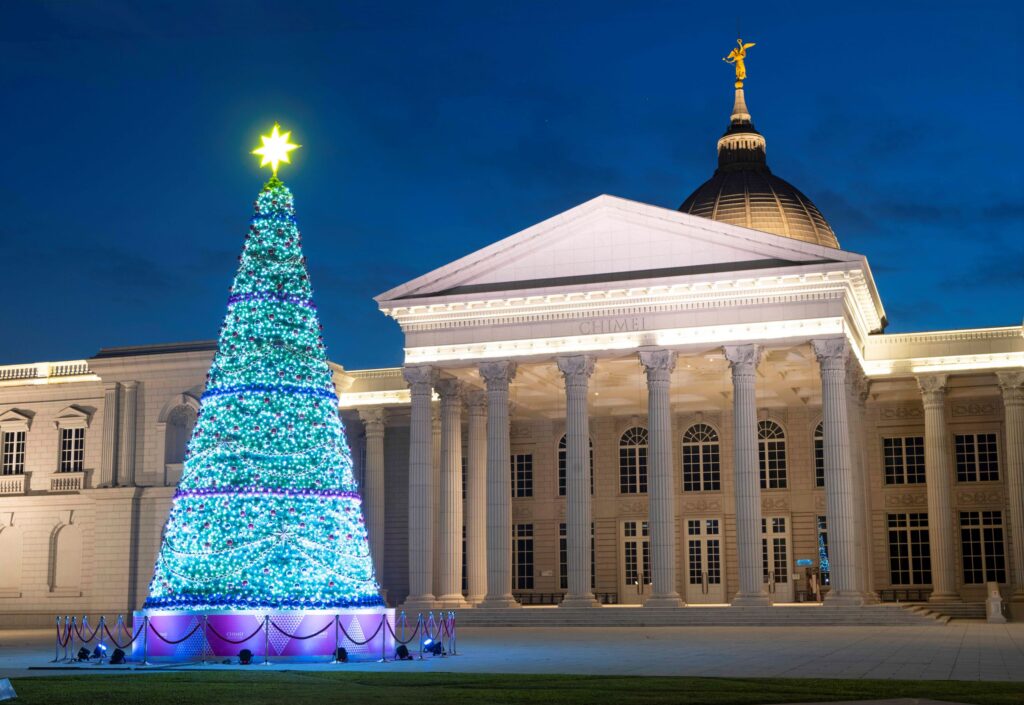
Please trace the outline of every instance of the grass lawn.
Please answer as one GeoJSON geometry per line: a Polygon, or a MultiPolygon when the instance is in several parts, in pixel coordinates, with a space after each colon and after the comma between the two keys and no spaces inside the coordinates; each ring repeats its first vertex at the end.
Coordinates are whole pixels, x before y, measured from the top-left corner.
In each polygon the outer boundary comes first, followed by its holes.
{"type": "Polygon", "coordinates": [[[139,675],[26,678],[13,681],[19,698],[13,703],[57,705],[117,705],[128,703],[197,705],[341,703],[401,703],[405,705],[511,704],[549,704],[656,705],[672,703],[753,704],[910,697],[987,705],[1024,704],[1024,684],[952,681],[913,681],[659,677],[477,674],[393,674],[326,672],[220,672],[167,672],[139,675]]]}

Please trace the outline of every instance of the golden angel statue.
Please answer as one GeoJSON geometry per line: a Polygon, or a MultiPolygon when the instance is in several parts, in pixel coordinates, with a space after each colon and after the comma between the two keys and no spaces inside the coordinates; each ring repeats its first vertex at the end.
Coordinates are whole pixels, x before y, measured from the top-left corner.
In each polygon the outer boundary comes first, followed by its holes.
{"type": "Polygon", "coordinates": [[[745,61],[747,49],[756,45],[753,43],[743,43],[742,39],[737,40],[738,47],[732,49],[729,55],[722,60],[734,65],[737,82],[741,82],[746,78],[745,61]]]}

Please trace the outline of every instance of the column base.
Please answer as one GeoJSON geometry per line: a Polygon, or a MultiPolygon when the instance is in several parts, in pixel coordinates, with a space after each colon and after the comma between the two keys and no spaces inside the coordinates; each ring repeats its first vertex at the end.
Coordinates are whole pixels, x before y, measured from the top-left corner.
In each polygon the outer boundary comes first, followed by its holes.
{"type": "Polygon", "coordinates": [[[465,598],[468,606],[473,607],[479,606],[483,601],[486,597],[483,595],[470,595],[465,598]]]}
{"type": "Polygon", "coordinates": [[[435,603],[436,608],[446,610],[463,609],[469,606],[464,596],[460,593],[442,595],[437,597],[435,603]]]}
{"type": "Polygon", "coordinates": [[[685,606],[685,604],[677,592],[664,595],[654,595],[648,598],[644,605],[647,608],[680,608],[685,606]]]}
{"type": "Polygon", "coordinates": [[[597,608],[601,606],[600,604],[590,592],[582,595],[566,595],[559,605],[560,608],[567,608],[571,609],[578,608],[597,608]]]}
{"type": "Polygon", "coordinates": [[[405,611],[407,616],[415,613],[432,611],[437,608],[435,599],[433,594],[422,595],[410,597],[402,604],[401,609],[405,611]]]}
{"type": "Polygon", "coordinates": [[[962,597],[956,593],[945,593],[937,594],[933,592],[928,601],[930,603],[959,603],[963,602],[962,597]]]}
{"type": "Polygon", "coordinates": [[[510,595],[505,595],[501,596],[487,596],[483,601],[479,603],[478,607],[484,609],[499,609],[520,608],[523,606],[510,595]]]}
{"type": "Polygon", "coordinates": [[[770,607],[771,604],[767,594],[763,593],[753,593],[751,594],[738,594],[734,596],[730,604],[736,607],[770,607]]]}

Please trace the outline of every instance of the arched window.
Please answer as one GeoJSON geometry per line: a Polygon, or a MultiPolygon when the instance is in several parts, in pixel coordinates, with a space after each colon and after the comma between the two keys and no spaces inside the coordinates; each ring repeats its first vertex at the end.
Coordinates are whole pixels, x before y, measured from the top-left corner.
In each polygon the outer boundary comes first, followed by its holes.
{"type": "Polygon", "coordinates": [[[819,422],[815,429],[813,439],[815,471],[815,487],[825,487],[824,460],[824,449],[823,422],[819,422]]]}
{"type": "Polygon", "coordinates": [[[715,429],[706,424],[700,423],[691,426],[684,432],[682,440],[683,491],[711,491],[720,490],[720,446],[719,437],[715,429]]]}
{"type": "Polygon", "coordinates": [[[787,487],[786,461],[786,444],[784,431],[780,425],[770,420],[759,421],[758,427],[760,470],[760,481],[762,489],[783,489],[787,487]]]}
{"type": "Polygon", "coordinates": [[[648,430],[642,427],[632,427],[623,433],[620,439],[619,448],[620,492],[624,494],[647,493],[647,487],[648,430]]]}
{"type": "MultiPolygon", "coordinates": [[[[566,496],[567,444],[567,436],[563,435],[559,441],[557,461],[558,467],[558,492],[559,496],[566,496]]],[[[593,444],[592,440],[588,438],[589,450],[589,466],[590,492],[592,496],[594,492],[593,457],[593,444]]]]}
{"type": "Polygon", "coordinates": [[[178,465],[183,463],[187,452],[187,446],[196,422],[196,412],[190,405],[180,405],[175,407],[168,413],[165,428],[165,465],[178,465]]]}
{"type": "Polygon", "coordinates": [[[0,529],[0,554],[3,558],[4,569],[0,573],[0,597],[19,597],[21,593],[23,548],[22,532],[16,526],[9,526],[0,529]]]}
{"type": "Polygon", "coordinates": [[[82,555],[82,536],[80,528],[76,525],[64,525],[57,530],[53,537],[52,544],[52,558],[50,587],[52,592],[65,591],[81,591],[82,555]]]}

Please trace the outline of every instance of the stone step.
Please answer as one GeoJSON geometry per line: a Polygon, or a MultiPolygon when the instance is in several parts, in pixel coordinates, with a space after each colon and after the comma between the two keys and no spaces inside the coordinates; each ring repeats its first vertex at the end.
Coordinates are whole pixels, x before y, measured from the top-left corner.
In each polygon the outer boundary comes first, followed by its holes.
{"type": "Polygon", "coordinates": [[[948,619],[971,619],[984,620],[986,616],[986,605],[982,602],[968,603],[903,603],[904,608],[909,611],[920,613],[930,612],[934,614],[944,616],[948,619]]]}
{"type": "Polygon", "coordinates": [[[830,607],[770,607],[766,608],[732,607],[649,608],[608,606],[592,609],[565,609],[554,607],[527,607],[511,609],[470,609],[457,612],[457,623],[461,626],[581,627],[642,626],[833,626],[841,625],[859,626],[938,626],[948,622],[950,617],[925,610],[905,609],[895,605],[872,605],[861,607],[834,608],[830,607]]]}

